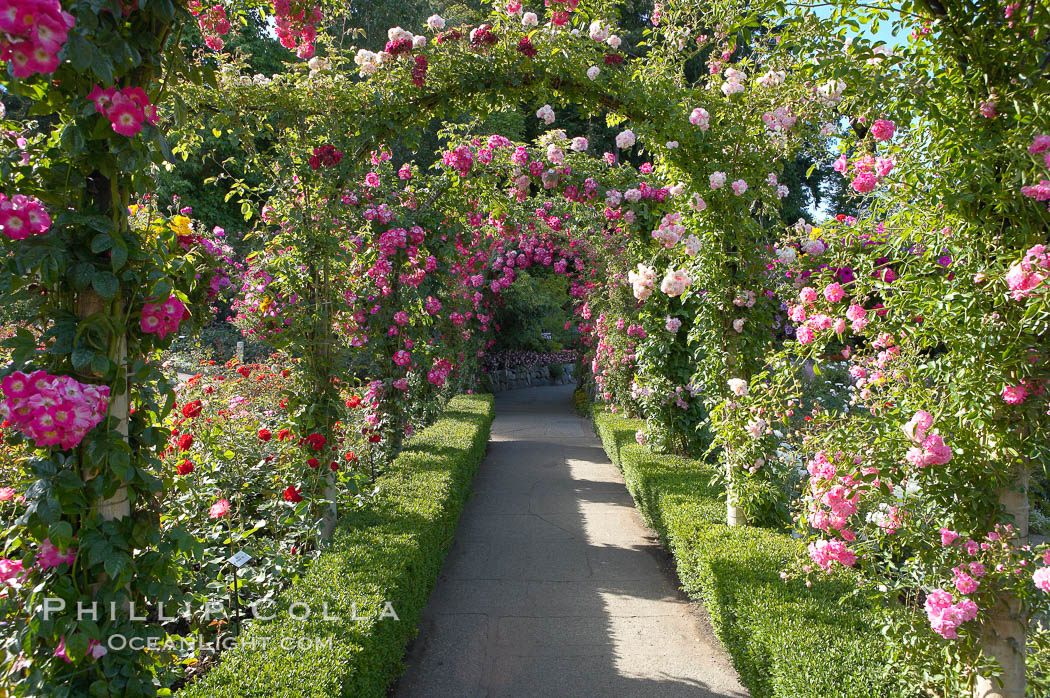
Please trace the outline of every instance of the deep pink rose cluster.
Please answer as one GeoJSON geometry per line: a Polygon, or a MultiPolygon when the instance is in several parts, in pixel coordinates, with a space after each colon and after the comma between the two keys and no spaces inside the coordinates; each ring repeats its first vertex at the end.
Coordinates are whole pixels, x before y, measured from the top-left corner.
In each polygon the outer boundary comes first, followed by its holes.
{"type": "Polygon", "coordinates": [[[109,387],[83,384],[68,376],[51,375],[43,371],[37,371],[30,375],[17,371],[2,380],[3,401],[0,405],[0,415],[41,447],[60,445],[64,449],[71,449],[78,445],[88,431],[101,422],[107,412],[110,392],[109,387]]]}
{"type": "MultiPolygon", "coordinates": [[[[799,295],[800,303],[796,305],[789,305],[788,316],[791,321],[799,324],[795,331],[796,340],[801,344],[808,344],[814,341],[819,333],[829,330],[840,335],[846,331],[846,320],[858,317],[857,313],[866,314],[863,308],[854,304],[845,313],[847,319],[837,318],[818,312],[810,314],[813,304],[818,300],[820,295],[815,288],[809,286],[801,288],[799,295]]],[[[840,283],[834,282],[825,287],[822,295],[829,303],[838,303],[846,297],[846,290],[840,283]]],[[[854,321],[853,328],[859,332],[866,323],[861,314],[861,322],[854,321]]]]}
{"type": "MultiPolygon", "coordinates": [[[[873,191],[876,185],[891,172],[895,165],[893,158],[877,158],[871,155],[865,155],[852,163],[853,178],[850,186],[859,193],[867,193],[873,191]]],[[[843,175],[847,174],[852,167],[843,154],[833,163],[833,169],[843,175]]]]}
{"type": "Polygon", "coordinates": [[[313,149],[311,157],[308,158],[308,163],[313,170],[317,170],[323,167],[333,167],[339,163],[343,157],[343,153],[330,144],[325,144],[313,149]]]}
{"type": "Polygon", "coordinates": [[[433,364],[432,368],[427,374],[427,381],[437,387],[442,387],[446,381],[453,368],[452,363],[447,359],[441,359],[433,364]]]}
{"type": "Polygon", "coordinates": [[[225,8],[221,4],[216,4],[208,8],[204,7],[200,0],[190,0],[187,4],[187,8],[193,16],[197,17],[200,30],[206,44],[211,50],[220,51],[224,48],[224,41],[221,37],[229,33],[230,25],[225,8]]]}
{"type": "Polygon", "coordinates": [[[13,240],[21,240],[33,235],[40,235],[46,233],[51,224],[51,220],[41,202],[34,198],[18,194],[9,198],[0,192],[0,233],[13,240]]]}
{"type": "Polygon", "coordinates": [[[323,18],[319,4],[309,7],[305,3],[288,0],[274,0],[275,32],[284,48],[295,50],[300,59],[308,59],[312,57],[315,49],[314,44],[317,35],[316,26],[323,18]]]}
{"type": "Polygon", "coordinates": [[[145,302],[140,322],[140,327],[143,332],[149,334],[155,334],[162,339],[169,334],[176,331],[181,321],[189,316],[189,312],[183,303],[174,295],[162,303],[145,302]]]}
{"type": "Polygon", "coordinates": [[[94,104],[97,112],[104,115],[110,120],[113,131],[124,136],[134,136],[142,130],[144,121],[154,126],[157,122],[156,107],[150,103],[149,97],[141,88],[135,87],[124,88],[119,91],[115,88],[106,88],[96,85],[88,97],[94,104]]]}
{"type": "Polygon", "coordinates": [[[950,447],[945,444],[942,437],[936,434],[926,435],[933,423],[933,415],[920,409],[902,428],[908,439],[918,445],[908,450],[905,459],[915,467],[923,468],[933,465],[942,465],[948,463],[953,456],[950,447]]]}
{"type": "Polygon", "coordinates": [[[67,40],[69,30],[74,26],[75,18],[70,14],[62,10],[59,0],[0,0],[0,59],[10,64],[12,75],[17,78],[28,78],[35,74],[52,74],[59,65],[58,54],[67,40]]]}
{"type": "Polygon", "coordinates": [[[857,557],[843,541],[822,539],[811,543],[808,547],[809,555],[813,561],[826,571],[830,571],[836,561],[850,568],[856,563],[857,557]]]}
{"type": "Polygon", "coordinates": [[[1028,250],[1020,261],[1012,264],[1007,273],[1006,280],[1013,300],[1022,300],[1030,295],[1043,284],[1050,272],[1050,256],[1045,245],[1039,243],[1028,250]]]}
{"type": "Polygon", "coordinates": [[[458,171],[459,175],[465,177],[470,171],[474,162],[474,156],[469,146],[463,144],[450,151],[446,151],[443,155],[443,165],[446,167],[454,168],[458,171]]]}
{"type": "Polygon", "coordinates": [[[808,522],[813,528],[830,533],[835,530],[846,541],[855,540],[855,534],[848,528],[849,518],[857,513],[862,492],[857,483],[849,474],[840,475],[835,465],[825,452],[819,452],[806,464],[809,475],[809,484],[813,494],[808,513],[808,522]]]}
{"type": "Polygon", "coordinates": [[[965,622],[976,619],[978,609],[976,605],[971,599],[965,598],[955,603],[950,592],[938,589],[930,592],[925,603],[925,608],[932,630],[947,639],[957,639],[957,627],[965,622]]]}

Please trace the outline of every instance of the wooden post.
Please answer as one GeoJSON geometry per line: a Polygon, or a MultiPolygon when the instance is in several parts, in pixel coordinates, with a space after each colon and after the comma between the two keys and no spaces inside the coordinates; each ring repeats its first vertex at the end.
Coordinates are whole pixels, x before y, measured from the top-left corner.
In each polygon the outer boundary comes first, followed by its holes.
{"type": "MultiPolygon", "coordinates": [[[[110,402],[106,418],[116,421],[116,430],[127,440],[129,429],[129,387],[126,373],[127,357],[127,346],[126,337],[122,335],[111,339],[110,359],[118,365],[118,375],[123,377],[111,387],[110,402]]],[[[122,485],[112,497],[100,499],[97,503],[98,512],[104,520],[114,520],[128,517],[131,513],[127,487],[122,485]]],[[[76,307],[78,317],[85,318],[97,313],[104,313],[109,309],[106,302],[98,293],[90,289],[78,295],[76,307]]],[[[98,475],[97,465],[93,463],[83,463],[82,473],[85,480],[98,475]]]]}
{"type": "Polygon", "coordinates": [[[727,460],[726,469],[727,487],[726,524],[731,527],[743,526],[747,526],[748,524],[743,508],[740,507],[734,489],[732,477],[732,464],[727,460]]]}
{"type": "MultiPolygon", "coordinates": [[[[975,683],[974,698],[1026,698],[1025,654],[1027,620],[1019,599],[1011,595],[1004,595],[990,611],[990,617],[982,629],[982,653],[998,662],[1003,671],[996,676],[978,676],[975,683]]],[[[1026,465],[1020,464],[1015,471],[1012,483],[1000,492],[999,502],[1004,508],[1007,515],[1012,517],[1017,536],[1015,545],[1024,545],[1028,543],[1029,515],[1028,488],[1030,472],[1026,465]]]]}
{"type": "MultiPolygon", "coordinates": [[[[747,526],[748,524],[744,510],[740,505],[734,484],[734,469],[732,449],[727,446],[722,453],[725,463],[726,489],[726,524],[731,527],[747,526]]],[[[725,345],[725,368],[723,373],[726,377],[731,376],[738,363],[737,344],[734,333],[731,329],[731,317],[727,314],[723,322],[723,333],[725,345]]],[[[726,391],[727,382],[724,380],[720,390],[726,391]]]]}
{"type": "MultiPolygon", "coordinates": [[[[325,409],[325,434],[331,459],[338,463],[339,453],[335,446],[335,438],[331,421],[331,405],[338,401],[338,396],[334,394],[332,364],[335,339],[331,314],[331,307],[327,296],[316,289],[314,302],[320,304],[319,313],[321,325],[318,335],[323,338],[323,345],[320,349],[321,353],[321,364],[325,369],[322,376],[319,371],[315,371],[315,376],[320,376],[323,385],[318,386],[324,399],[325,409]]],[[[336,475],[327,464],[321,464],[325,469],[324,496],[328,501],[321,528],[321,540],[329,540],[334,532],[338,519],[338,490],[336,486],[336,475]]],[[[324,289],[328,289],[330,284],[329,257],[322,252],[323,257],[322,268],[322,281],[324,289]]]]}

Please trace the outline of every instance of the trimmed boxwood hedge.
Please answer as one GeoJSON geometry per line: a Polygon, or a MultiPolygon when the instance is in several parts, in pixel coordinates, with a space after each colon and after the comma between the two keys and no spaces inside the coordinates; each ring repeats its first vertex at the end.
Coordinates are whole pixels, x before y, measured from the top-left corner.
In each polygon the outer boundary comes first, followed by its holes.
{"type": "MultiPolygon", "coordinates": [[[[275,619],[253,623],[242,636],[240,646],[224,654],[219,665],[178,695],[185,698],[243,698],[249,696],[286,696],[328,698],[335,696],[383,696],[401,670],[405,647],[417,630],[418,622],[439,573],[475,471],[484,453],[493,416],[492,395],[466,395],[454,398],[439,420],[411,441],[378,481],[380,491],[371,507],[345,515],[337,528],[331,548],[310,565],[309,571],[282,596],[275,619]],[[309,605],[311,612],[304,620],[295,620],[288,611],[295,602],[309,605]],[[388,600],[400,619],[377,619],[388,600]],[[300,647],[300,639],[313,645],[300,647]],[[323,646],[330,637],[331,648],[323,646]]],[[[300,605],[294,615],[305,615],[300,605]]]]}
{"type": "Polygon", "coordinates": [[[595,427],[611,460],[618,465],[641,513],[673,555],[684,591],[707,606],[715,631],[730,654],[745,685],[755,698],[862,698],[911,695],[887,677],[887,647],[880,634],[876,611],[861,600],[844,600],[851,587],[847,578],[816,582],[810,588],[797,578],[786,583],[778,574],[801,552],[802,542],[770,528],[725,526],[725,500],[711,483],[714,472],[710,464],[669,455],[659,455],[636,443],[635,434],[645,423],[593,409],[595,427]]]}

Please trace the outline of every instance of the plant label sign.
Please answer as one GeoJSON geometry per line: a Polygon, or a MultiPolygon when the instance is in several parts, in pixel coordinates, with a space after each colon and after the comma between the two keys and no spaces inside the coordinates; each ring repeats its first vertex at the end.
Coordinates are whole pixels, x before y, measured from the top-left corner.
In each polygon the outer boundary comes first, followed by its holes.
{"type": "Polygon", "coordinates": [[[245,564],[251,559],[250,555],[243,551],[239,551],[228,559],[228,562],[238,568],[242,567],[245,564]]]}

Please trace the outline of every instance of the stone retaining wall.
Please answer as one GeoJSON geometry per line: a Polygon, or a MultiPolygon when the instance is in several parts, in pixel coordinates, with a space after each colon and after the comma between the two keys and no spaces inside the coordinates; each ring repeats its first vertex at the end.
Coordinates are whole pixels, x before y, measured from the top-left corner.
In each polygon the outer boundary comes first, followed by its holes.
{"type": "Polygon", "coordinates": [[[576,364],[562,364],[563,371],[561,376],[553,379],[549,365],[544,365],[531,368],[524,367],[502,370],[494,370],[486,374],[488,381],[488,388],[494,393],[521,388],[537,386],[560,385],[575,383],[574,370],[576,364]]]}

